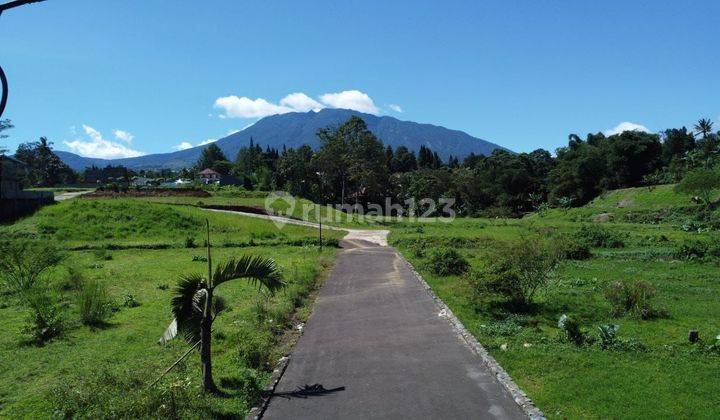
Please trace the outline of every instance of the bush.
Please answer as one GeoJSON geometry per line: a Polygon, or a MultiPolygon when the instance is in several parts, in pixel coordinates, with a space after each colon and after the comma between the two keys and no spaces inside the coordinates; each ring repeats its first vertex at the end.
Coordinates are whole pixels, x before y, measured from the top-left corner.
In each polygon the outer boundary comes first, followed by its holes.
{"type": "Polygon", "coordinates": [[[559,319],[557,324],[562,333],[561,338],[566,341],[571,342],[579,346],[585,343],[587,335],[587,330],[575,319],[563,314],[559,319]]]}
{"type": "Polygon", "coordinates": [[[556,239],[557,243],[556,250],[560,258],[571,260],[585,260],[592,257],[592,253],[587,242],[574,236],[562,236],[556,239]]]}
{"type": "Polygon", "coordinates": [[[89,326],[99,326],[104,325],[112,312],[112,302],[109,297],[108,291],[105,285],[96,280],[89,280],[83,285],[79,295],[79,310],[82,323],[89,326]]]}
{"type": "Polygon", "coordinates": [[[629,314],[636,318],[643,319],[649,319],[661,316],[662,312],[653,307],[653,299],[656,293],[655,288],[649,283],[642,281],[616,281],[609,286],[605,293],[605,297],[612,307],[611,314],[614,316],[621,316],[629,314]]]}
{"type": "Polygon", "coordinates": [[[6,289],[11,293],[21,293],[35,288],[39,279],[51,268],[59,263],[64,257],[53,244],[45,242],[36,242],[25,240],[0,243],[0,276],[6,289]]]}
{"type": "MultiPolygon", "coordinates": [[[[709,254],[710,246],[708,243],[700,240],[690,239],[692,240],[685,240],[675,247],[673,254],[676,258],[683,259],[701,259],[709,254]]],[[[713,252],[716,252],[717,244],[713,248],[713,252]]]]}
{"type": "Polygon", "coordinates": [[[477,295],[488,294],[499,296],[515,307],[526,307],[532,303],[536,293],[547,285],[551,273],[555,268],[559,261],[557,253],[545,240],[526,240],[520,243],[500,245],[488,258],[488,264],[485,268],[469,276],[470,283],[477,295]]]}
{"type": "Polygon", "coordinates": [[[598,248],[621,248],[625,246],[624,236],[599,225],[583,225],[574,235],[577,240],[585,242],[588,246],[598,248]]]}
{"type": "Polygon", "coordinates": [[[195,239],[196,238],[190,237],[192,236],[187,236],[184,242],[185,248],[196,248],[197,246],[195,239]]]}
{"type": "Polygon", "coordinates": [[[76,265],[72,264],[68,264],[66,267],[66,274],[61,284],[61,288],[65,290],[80,290],[85,282],[85,276],[83,271],[76,265]]]}
{"type": "Polygon", "coordinates": [[[642,352],[646,350],[646,346],[636,339],[634,338],[624,339],[617,337],[617,333],[619,330],[619,326],[614,324],[605,324],[598,327],[598,344],[602,350],[629,351],[642,352]]]}
{"type": "Polygon", "coordinates": [[[45,288],[36,287],[32,289],[26,290],[22,293],[23,299],[26,304],[31,311],[23,331],[28,337],[29,341],[37,345],[41,345],[53,338],[59,336],[63,331],[65,324],[64,314],[55,297],[45,288]]]}
{"type": "Polygon", "coordinates": [[[429,260],[426,266],[429,271],[434,274],[440,276],[459,275],[464,273],[469,269],[469,264],[456,250],[449,248],[440,248],[430,254],[429,260]]]}

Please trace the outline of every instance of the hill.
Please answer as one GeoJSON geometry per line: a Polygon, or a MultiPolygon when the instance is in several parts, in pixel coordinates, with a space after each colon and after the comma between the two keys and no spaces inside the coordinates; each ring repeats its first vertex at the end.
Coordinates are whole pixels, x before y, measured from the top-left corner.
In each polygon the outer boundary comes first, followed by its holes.
{"type": "MultiPolygon", "coordinates": [[[[264,118],[248,128],[220,139],[216,143],[229,158],[233,159],[241,147],[249,144],[251,138],[264,147],[268,146],[280,149],[284,147],[295,148],[305,144],[315,147],[319,144],[315,134],[318,129],[329,126],[337,126],[354,114],[364,119],[369,129],[386,144],[396,147],[403,145],[416,152],[423,145],[439,153],[445,159],[451,155],[463,158],[471,153],[488,155],[495,149],[507,149],[458,130],[452,130],[439,126],[399,120],[388,116],[377,116],[344,109],[324,109],[317,112],[279,114],[264,118]]],[[[149,169],[166,168],[177,169],[193,165],[206,145],[170,153],[145,155],[140,157],[110,160],[82,157],[72,153],[59,151],[58,156],[75,170],[81,170],[88,166],[123,165],[132,169],[149,169]]]]}

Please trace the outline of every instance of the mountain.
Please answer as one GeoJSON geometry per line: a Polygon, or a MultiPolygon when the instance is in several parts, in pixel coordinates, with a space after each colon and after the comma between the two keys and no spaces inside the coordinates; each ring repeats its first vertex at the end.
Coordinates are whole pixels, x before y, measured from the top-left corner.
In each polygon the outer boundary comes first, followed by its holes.
{"type": "MultiPolygon", "coordinates": [[[[279,114],[263,118],[248,128],[220,139],[216,143],[230,159],[234,159],[238,151],[241,147],[249,144],[251,138],[263,147],[269,146],[282,150],[283,146],[290,148],[296,148],[304,144],[317,147],[319,143],[315,134],[319,128],[340,125],[353,115],[361,117],[366,123],[369,129],[384,143],[395,147],[403,145],[417,152],[422,145],[427,146],[446,160],[450,155],[462,158],[471,153],[488,155],[495,149],[507,149],[463,132],[433,125],[400,120],[387,116],[378,116],[345,109],[323,109],[317,112],[279,114]]],[[[150,169],[167,168],[176,169],[193,166],[205,145],[171,153],[145,155],[140,157],[109,160],[82,157],[69,152],[57,151],[58,156],[75,170],[81,170],[88,166],[123,165],[132,169],[150,169]]]]}

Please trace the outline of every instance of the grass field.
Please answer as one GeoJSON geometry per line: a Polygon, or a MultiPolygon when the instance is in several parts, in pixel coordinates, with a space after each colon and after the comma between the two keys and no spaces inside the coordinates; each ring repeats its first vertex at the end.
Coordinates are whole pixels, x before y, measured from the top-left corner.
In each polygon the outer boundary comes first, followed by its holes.
{"type": "MultiPolygon", "coordinates": [[[[33,216],[11,225],[0,226],[0,237],[55,243],[63,250],[66,259],[43,278],[44,285],[60,303],[66,319],[63,334],[41,346],[26,344],[21,332],[30,313],[17,297],[3,290],[0,296],[0,358],[0,417],[19,418],[62,416],[171,417],[243,416],[255,401],[274,364],[286,349],[284,334],[309,314],[308,297],[333,259],[336,249],[327,246],[321,255],[316,248],[317,229],[286,225],[280,231],[269,221],[211,212],[192,207],[144,202],[140,200],[89,200],[75,199],[44,208],[33,216]],[[269,299],[249,285],[239,281],[221,285],[218,293],[230,303],[230,310],[220,315],[214,325],[214,366],[216,381],[228,395],[224,397],[201,396],[199,358],[194,353],[152,388],[148,385],[189,348],[181,339],[163,347],[156,343],[171,320],[170,299],[179,275],[205,271],[203,240],[205,218],[210,219],[215,262],[245,254],[270,256],[282,267],[288,287],[269,299]],[[115,308],[107,323],[99,327],[88,327],[79,321],[78,291],[67,289],[70,276],[82,276],[86,281],[97,280],[107,287],[115,308]],[[187,238],[191,238],[195,248],[187,247],[187,238]]],[[[332,243],[341,232],[326,232],[332,243]]]]}
{"type": "Polygon", "coordinates": [[[450,224],[391,224],[391,242],[418,268],[430,285],[545,413],[550,418],[669,418],[678,417],[713,418],[720,410],[720,353],[704,350],[720,331],[720,262],[714,258],[688,260],[675,257],[675,250],[685,241],[700,240],[710,243],[720,240],[717,231],[688,232],[671,223],[636,223],[618,222],[602,223],[604,228],[624,238],[625,246],[621,248],[593,248],[593,258],[580,261],[563,261],[555,271],[548,286],[538,294],[535,307],[523,311],[511,310],[492,302],[474,298],[466,276],[437,276],[428,271],[429,255],[437,248],[454,248],[466,258],[474,269],[483,268],[499,243],[539,237],[554,238],[561,234],[571,234],[588,222],[572,220],[568,213],[590,216],[606,210],[619,200],[625,200],[641,211],[687,205],[687,197],[677,197],[669,187],[659,187],[652,193],[644,189],[610,193],[584,208],[565,211],[553,210],[541,218],[536,215],[520,220],[490,219],[457,219],[450,224]],[[657,319],[643,320],[626,316],[614,317],[604,295],[610,283],[621,280],[643,280],[653,285],[657,292],[654,304],[668,314],[657,319]],[[619,324],[618,338],[643,343],[645,350],[602,350],[597,344],[580,346],[560,340],[559,317],[564,314],[578,320],[590,335],[596,334],[601,324],[619,324]],[[692,346],[688,341],[688,331],[696,328],[706,344],[692,346]]]}

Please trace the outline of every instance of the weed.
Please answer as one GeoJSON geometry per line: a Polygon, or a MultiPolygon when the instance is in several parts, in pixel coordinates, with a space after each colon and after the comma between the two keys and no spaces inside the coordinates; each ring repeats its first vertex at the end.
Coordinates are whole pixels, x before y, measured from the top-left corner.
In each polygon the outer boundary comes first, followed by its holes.
{"type": "Polygon", "coordinates": [[[45,288],[36,287],[32,289],[26,290],[22,293],[24,302],[31,311],[28,317],[23,332],[28,336],[29,341],[37,345],[42,345],[51,339],[60,335],[65,327],[65,321],[63,312],[55,297],[45,288]]]}
{"type": "Polygon", "coordinates": [[[605,293],[605,297],[612,307],[612,316],[622,316],[630,313],[633,317],[641,319],[649,319],[661,316],[663,312],[653,307],[653,299],[656,293],[656,289],[649,283],[644,281],[617,281],[610,284],[605,293]]]}
{"type": "Polygon", "coordinates": [[[91,280],[84,283],[80,291],[78,304],[81,320],[83,324],[91,326],[100,326],[106,323],[112,312],[112,302],[109,296],[106,285],[96,280],[91,280]]]}
{"type": "Polygon", "coordinates": [[[128,293],[124,295],[123,299],[122,306],[128,308],[132,308],[140,306],[140,302],[131,294],[128,293]]]}
{"type": "Polygon", "coordinates": [[[575,319],[564,314],[559,319],[557,325],[562,332],[561,339],[565,341],[571,342],[579,346],[584,344],[587,338],[588,332],[586,328],[582,327],[580,323],[575,319]]]}

